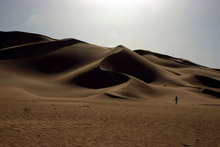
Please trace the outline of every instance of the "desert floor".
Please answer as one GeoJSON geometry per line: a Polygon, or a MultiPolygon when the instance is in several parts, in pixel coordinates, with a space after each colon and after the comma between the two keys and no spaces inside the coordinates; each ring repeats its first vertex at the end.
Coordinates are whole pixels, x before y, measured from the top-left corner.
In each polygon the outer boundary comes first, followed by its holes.
{"type": "Polygon", "coordinates": [[[220,146],[220,104],[181,104],[175,105],[173,101],[169,103],[161,103],[158,101],[146,101],[111,99],[99,100],[102,98],[95,100],[88,99],[58,98],[37,98],[33,99],[11,98],[0,98],[0,147],[6,147],[10,146],[25,147],[37,146],[46,147],[91,146],[98,146],[102,147],[107,146],[164,146],[170,147],[187,146],[198,146],[211,147],[220,146]]]}

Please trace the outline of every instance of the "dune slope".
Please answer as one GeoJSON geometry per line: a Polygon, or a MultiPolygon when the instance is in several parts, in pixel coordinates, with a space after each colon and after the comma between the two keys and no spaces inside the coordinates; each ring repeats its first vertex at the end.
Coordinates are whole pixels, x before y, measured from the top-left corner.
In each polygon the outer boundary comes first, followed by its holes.
{"type": "MultiPolygon", "coordinates": [[[[188,102],[193,101],[194,98],[198,98],[214,100],[220,98],[220,72],[216,70],[196,64],[186,60],[172,57],[144,50],[137,50],[133,51],[121,45],[114,48],[101,47],[81,41],[73,39],[56,40],[42,35],[19,32],[0,32],[1,39],[0,44],[0,90],[3,89],[12,95],[16,96],[51,97],[87,98],[91,97],[95,98],[101,96],[113,98],[134,99],[158,99],[165,100],[164,97],[173,97],[178,96],[183,98],[188,102]]],[[[2,97],[7,97],[7,92],[1,94],[2,97]]]]}

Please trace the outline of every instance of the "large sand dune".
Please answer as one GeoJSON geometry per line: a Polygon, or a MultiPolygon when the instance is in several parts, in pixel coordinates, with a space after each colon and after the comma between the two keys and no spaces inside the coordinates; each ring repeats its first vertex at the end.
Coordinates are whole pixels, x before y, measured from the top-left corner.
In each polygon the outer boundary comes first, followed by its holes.
{"type": "MultiPolygon", "coordinates": [[[[120,46],[113,48],[109,48],[101,47],[73,39],[56,40],[44,36],[33,34],[18,32],[1,32],[1,45],[0,54],[0,88],[3,88],[13,94],[15,88],[20,90],[15,91],[15,95],[18,93],[26,95],[28,93],[36,97],[87,97],[104,95],[122,98],[140,99],[153,99],[168,95],[178,96],[186,100],[195,99],[192,97],[199,97],[209,99],[216,99],[220,98],[220,75],[219,71],[209,68],[201,66],[186,60],[172,57],[155,53],[149,51],[139,50],[132,51],[126,47],[120,46]],[[190,93],[190,99],[185,97],[190,93]]],[[[6,94],[1,97],[7,96],[7,92],[6,94]]]]}
{"type": "MultiPolygon", "coordinates": [[[[7,146],[14,144],[16,146],[29,146],[32,142],[34,146],[61,146],[59,139],[60,134],[57,134],[58,140],[48,127],[57,123],[63,127],[51,126],[61,131],[62,136],[66,139],[63,146],[128,146],[138,145],[143,146],[186,146],[189,144],[196,147],[196,141],[191,140],[187,140],[189,143],[184,144],[184,138],[180,142],[181,135],[186,138],[187,134],[183,132],[185,128],[189,135],[191,130],[193,140],[197,139],[203,128],[190,128],[190,119],[193,120],[192,125],[198,124],[196,117],[190,115],[188,119],[186,114],[175,120],[181,112],[178,108],[183,108],[183,112],[188,113],[199,110],[198,114],[205,119],[210,120],[211,126],[216,127],[213,123],[220,123],[219,115],[220,95],[220,71],[199,65],[186,60],[156,53],[145,50],[132,50],[120,45],[113,48],[102,47],[74,39],[69,39],[57,40],[42,35],[19,32],[0,32],[0,101],[1,105],[0,130],[0,137],[5,139],[0,141],[0,145],[7,146]],[[28,139],[21,139],[26,135],[31,134],[29,139],[34,138],[31,129],[35,129],[41,133],[44,126],[48,132],[45,136],[48,140],[44,140],[41,144],[36,143],[40,136],[36,136],[36,140],[28,142],[28,139]],[[78,135],[70,132],[65,137],[65,129],[78,122],[80,124],[83,120],[82,128],[76,128],[75,132],[81,132],[74,144],[68,139],[68,135],[78,135]],[[56,118],[58,114],[53,114],[45,107],[56,104],[65,118],[56,118]],[[88,120],[84,118],[74,119],[74,124],[71,120],[72,116],[68,113],[76,113],[84,115],[88,120]],[[21,127],[17,128],[23,136],[13,136],[13,124],[21,127]],[[143,129],[149,129],[149,134],[143,131],[140,125],[145,123],[150,120],[148,128],[143,126],[143,129]],[[157,133],[168,127],[168,138],[157,133]],[[117,126],[120,131],[121,124],[115,125],[118,123],[125,123],[126,121],[130,124],[125,125],[122,132],[117,132],[117,126]],[[94,108],[92,112],[85,110],[76,112],[81,106],[89,110],[91,104],[94,108]],[[98,135],[109,137],[103,143],[103,139],[93,138],[98,135]],[[179,107],[175,106],[174,101],[176,95],[179,99],[179,107]],[[24,123],[30,124],[30,130],[24,131],[25,127],[24,123]],[[175,127],[171,123],[183,128],[178,130],[175,135],[175,127]],[[96,125],[87,130],[84,126],[88,124],[96,125]],[[108,123],[102,122],[112,118],[112,126],[108,123]],[[110,126],[112,132],[102,132],[101,129],[109,129],[110,126]],[[41,125],[37,126],[37,122],[33,124],[35,120],[41,121],[41,125]],[[85,134],[83,135],[83,131],[89,131],[91,135],[85,134]],[[193,129],[201,129],[200,132],[193,132],[193,129]],[[93,127],[98,127],[98,125],[108,125],[102,126],[97,130],[93,127]],[[181,122],[185,118],[188,122],[181,124],[181,122]],[[132,138],[133,131],[139,131],[132,138]],[[161,143],[158,137],[152,138],[157,135],[161,137],[161,143]],[[178,112],[170,115],[173,110],[178,112]],[[19,112],[24,109],[24,115],[19,112]],[[205,116],[209,111],[211,116],[205,116]],[[100,121],[101,116],[106,120],[100,121]],[[118,133],[119,137],[113,138],[118,133]],[[56,141],[51,141],[54,136],[56,141]],[[91,116],[97,114],[93,119],[91,116]],[[148,112],[145,114],[145,107],[148,112]],[[129,115],[127,118],[122,115],[129,115]],[[126,119],[133,119],[137,120],[123,120],[126,119]],[[156,107],[160,107],[157,112],[156,107]],[[32,117],[28,115],[32,112],[32,117]],[[96,121],[101,124],[95,124],[96,121]],[[209,118],[212,116],[217,118],[209,118]],[[139,135],[143,135],[141,139],[139,135]],[[12,142],[8,141],[12,138],[12,142]],[[29,122],[26,121],[30,118],[29,122]]],[[[204,126],[211,135],[212,139],[208,139],[197,145],[205,146],[209,144],[216,145],[220,143],[219,136],[215,131],[220,131],[220,127],[208,129],[209,123],[205,121],[204,126]]],[[[204,133],[202,137],[208,137],[204,133]]]]}

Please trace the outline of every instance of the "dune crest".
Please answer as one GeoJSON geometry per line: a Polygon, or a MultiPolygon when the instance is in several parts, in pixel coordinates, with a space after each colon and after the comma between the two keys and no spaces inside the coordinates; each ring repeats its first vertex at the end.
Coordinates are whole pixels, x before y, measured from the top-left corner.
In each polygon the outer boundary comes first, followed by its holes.
{"type": "MultiPolygon", "coordinates": [[[[123,46],[118,46],[114,48],[109,48],[97,46],[74,39],[69,39],[57,40],[42,35],[19,32],[0,32],[0,37],[3,38],[0,42],[0,91],[7,89],[14,96],[23,96],[16,93],[24,93],[24,95],[45,97],[68,97],[72,98],[89,97],[93,96],[96,97],[100,96],[112,98],[127,99],[155,99],[168,96],[169,97],[177,95],[181,97],[185,97],[191,94],[191,99],[200,97],[207,99],[220,98],[220,71],[193,63],[187,60],[181,59],[144,50],[137,50],[133,51],[123,46]]],[[[7,97],[7,92],[1,92],[2,97],[7,97]]]]}

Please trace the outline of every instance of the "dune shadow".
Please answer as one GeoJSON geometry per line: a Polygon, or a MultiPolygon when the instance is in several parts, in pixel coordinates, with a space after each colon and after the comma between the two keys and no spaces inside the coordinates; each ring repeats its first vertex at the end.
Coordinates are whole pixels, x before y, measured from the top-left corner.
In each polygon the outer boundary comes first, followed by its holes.
{"type": "Polygon", "coordinates": [[[216,71],[220,72],[220,69],[213,69],[216,71]]]}
{"type": "Polygon", "coordinates": [[[142,56],[145,55],[149,55],[147,54],[153,55],[157,57],[162,59],[166,59],[180,64],[190,66],[202,66],[197,64],[196,64],[190,61],[184,59],[172,57],[173,56],[165,55],[149,51],[143,50],[135,50],[134,52],[142,56]]]}
{"type": "Polygon", "coordinates": [[[220,98],[220,92],[219,92],[212,90],[208,89],[204,89],[203,91],[206,95],[207,94],[214,96],[218,98],[220,98]]]}
{"type": "Polygon", "coordinates": [[[3,48],[6,48],[12,46],[20,45],[23,44],[39,42],[48,41],[56,40],[42,35],[30,33],[22,32],[13,31],[11,32],[1,32],[0,30],[0,39],[1,37],[0,44],[0,51],[2,47],[3,48]]]}
{"type": "Polygon", "coordinates": [[[113,94],[105,93],[106,95],[112,98],[117,99],[129,99],[127,98],[126,98],[114,95],[113,94]]]}
{"type": "Polygon", "coordinates": [[[31,68],[35,68],[38,71],[42,73],[51,74],[62,72],[70,68],[72,68],[78,65],[79,63],[79,61],[74,58],[73,58],[66,56],[51,56],[53,57],[48,57],[41,59],[35,60],[30,63],[29,63],[31,68]]]}
{"type": "Polygon", "coordinates": [[[83,74],[82,74],[75,79],[74,80],[77,84],[83,87],[94,89],[106,88],[108,87],[117,85],[128,81],[129,79],[130,78],[126,76],[115,72],[108,71],[104,71],[98,68],[96,68],[94,69],[89,71],[83,74]]]}
{"type": "Polygon", "coordinates": [[[171,70],[166,69],[166,70],[175,75],[180,76],[181,76],[181,74],[177,72],[175,72],[171,70]]]}
{"type": "Polygon", "coordinates": [[[64,47],[76,44],[82,42],[74,39],[70,39],[68,40],[51,41],[49,42],[42,42],[34,44],[21,46],[10,48],[2,50],[0,50],[0,60],[16,59],[21,58],[25,58],[37,56],[45,54],[56,50],[64,47]]]}
{"type": "Polygon", "coordinates": [[[109,56],[105,58],[101,64],[101,67],[106,68],[109,70],[127,74],[131,76],[135,77],[147,83],[149,83],[153,82],[156,78],[157,73],[150,67],[148,67],[148,65],[142,62],[135,56],[133,56],[133,52],[131,53],[125,50],[115,54],[109,56]],[[107,65],[109,66],[105,66],[105,64],[107,65]]]}
{"type": "Polygon", "coordinates": [[[196,77],[203,85],[214,88],[220,88],[220,81],[209,77],[198,75],[196,75],[196,77]]]}

